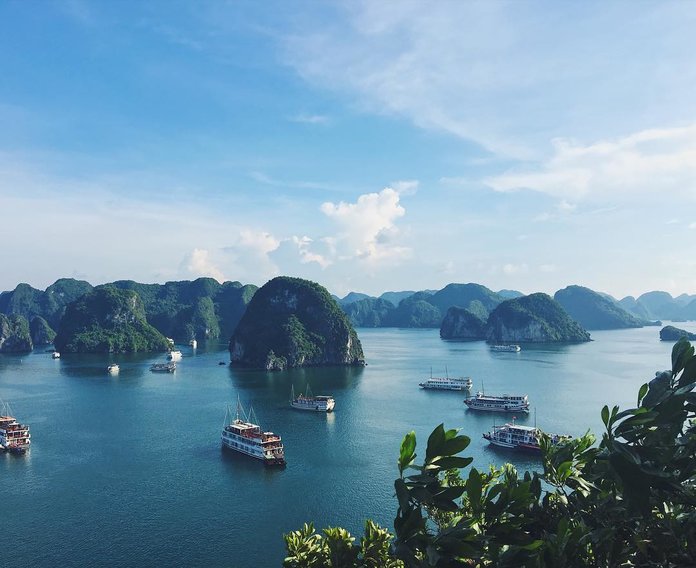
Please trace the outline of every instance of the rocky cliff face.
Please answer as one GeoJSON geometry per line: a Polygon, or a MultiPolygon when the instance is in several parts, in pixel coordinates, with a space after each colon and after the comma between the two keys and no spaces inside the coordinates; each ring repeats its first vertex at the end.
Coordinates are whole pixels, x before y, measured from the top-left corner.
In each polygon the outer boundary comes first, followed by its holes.
{"type": "Polygon", "coordinates": [[[364,357],[359,339],[343,311],[324,287],[312,282],[296,278],[279,277],[270,281],[256,292],[230,340],[229,348],[232,362],[252,367],[279,370],[291,367],[329,365],[364,365],[364,357]]]}
{"type": "Polygon", "coordinates": [[[48,345],[53,343],[56,333],[50,326],[46,320],[40,316],[36,316],[31,320],[30,327],[31,338],[34,345],[40,346],[41,345],[48,345]]]}
{"type": "Polygon", "coordinates": [[[440,337],[444,339],[457,339],[478,340],[486,338],[485,321],[478,315],[466,309],[457,307],[450,307],[440,327],[440,337]]]}
{"type": "Polygon", "coordinates": [[[502,302],[491,314],[488,320],[486,332],[487,340],[491,342],[582,342],[590,340],[590,334],[568,315],[559,303],[546,294],[538,293],[502,302]]]}
{"type": "Polygon", "coordinates": [[[696,334],[687,331],[673,326],[669,325],[664,327],[660,330],[660,339],[664,341],[678,341],[681,337],[685,337],[689,340],[696,340],[696,334]]]}
{"type": "Polygon", "coordinates": [[[123,290],[108,286],[95,289],[67,306],[66,311],[55,339],[54,344],[57,350],[63,352],[97,353],[144,352],[162,352],[167,350],[169,345],[165,337],[147,323],[142,302],[135,292],[123,290]]]}
{"type": "Polygon", "coordinates": [[[27,320],[22,316],[14,314],[8,317],[0,313],[0,353],[19,353],[31,351],[33,346],[27,320]]]}

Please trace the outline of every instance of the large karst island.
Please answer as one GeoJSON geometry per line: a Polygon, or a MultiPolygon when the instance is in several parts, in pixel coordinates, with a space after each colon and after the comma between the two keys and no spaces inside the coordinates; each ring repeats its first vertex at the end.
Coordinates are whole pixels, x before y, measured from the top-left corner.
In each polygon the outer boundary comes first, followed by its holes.
{"type": "Polygon", "coordinates": [[[361,344],[356,333],[345,314],[326,289],[316,283],[297,278],[277,277],[268,282],[256,292],[230,340],[229,348],[232,362],[256,368],[271,370],[281,370],[293,367],[327,365],[364,365],[364,357],[361,344]]]}
{"type": "Polygon", "coordinates": [[[517,343],[530,342],[539,343],[562,342],[581,342],[590,340],[590,334],[577,322],[570,317],[560,304],[544,293],[536,293],[530,295],[503,301],[485,319],[465,308],[454,307],[449,309],[441,325],[440,334],[443,339],[452,339],[485,340],[495,343],[513,342],[517,343]]]}

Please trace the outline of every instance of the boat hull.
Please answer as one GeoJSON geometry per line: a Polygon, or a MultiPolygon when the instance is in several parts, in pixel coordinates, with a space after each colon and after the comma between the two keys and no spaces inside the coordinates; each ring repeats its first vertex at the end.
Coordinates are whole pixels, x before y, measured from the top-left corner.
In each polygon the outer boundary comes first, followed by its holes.
{"type": "Polygon", "coordinates": [[[464,401],[468,408],[475,411],[490,412],[509,413],[513,412],[518,413],[529,413],[529,407],[497,407],[481,406],[471,405],[468,401],[464,401]]]}
{"type": "Polygon", "coordinates": [[[294,409],[313,412],[324,412],[328,413],[333,411],[335,403],[331,402],[327,403],[299,403],[295,401],[291,401],[290,405],[294,409]]]}
{"type": "Polygon", "coordinates": [[[281,458],[277,457],[269,458],[254,452],[248,450],[242,446],[234,447],[223,436],[222,441],[222,446],[223,450],[239,453],[255,459],[264,463],[265,466],[272,467],[283,467],[287,465],[284,457],[281,458]]]}

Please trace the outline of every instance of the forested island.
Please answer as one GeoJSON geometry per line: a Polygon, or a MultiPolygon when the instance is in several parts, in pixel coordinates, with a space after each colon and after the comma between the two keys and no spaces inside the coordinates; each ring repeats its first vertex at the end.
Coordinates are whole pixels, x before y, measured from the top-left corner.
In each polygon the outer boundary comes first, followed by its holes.
{"type": "MultiPolygon", "coordinates": [[[[589,336],[585,329],[618,329],[662,324],[659,319],[696,319],[696,295],[683,294],[675,298],[665,292],[649,292],[636,298],[629,296],[619,300],[578,285],[569,286],[542,300],[535,294],[526,296],[519,291],[504,289],[497,292],[477,283],[452,283],[439,290],[385,292],[378,298],[354,291],[342,298],[332,297],[332,313],[338,305],[353,327],[392,327],[440,329],[441,338],[449,339],[530,342],[547,341],[585,341],[589,336]]],[[[122,280],[94,287],[86,281],[62,278],[42,291],[23,283],[13,290],[0,293],[0,313],[6,316],[0,323],[0,353],[30,351],[34,346],[51,345],[59,333],[58,345],[77,346],[73,341],[63,342],[68,329],[75,331],[79,322],[70,321],[76,312],[63,321],[69,305],[93,291],[107,287],[136,294],[142,303],[145,321],[161,335],[181,342],[215,340],[229,341],[258,290],[257,286],[233,281],[220,283],[211,278],[153,284],[122,280]],[[66,325],[66,332],[60,333],[61,324],[66,325]]],[[[158,349],[157,342],[134,340],[124,342],[119,340],[79,342],[83,350],[88,345],[99,345],[98,349],[122,349],[126,345],[158,349]]],[[[323,293],[317,309],[323,309],[323,293]]],[[[135,335],[140,331],[128,330],[135,335]]]]}
{"type": "Polygon", "coordinates": [[[293,367],[327,365],[364,365],[364,355],[357,335],[346,316],[326,289],[316,283],[298,278],[278,277],[270,281],[257,291],[231,339],[229,347],[232,362],[256,368],[271,370],[282,370],[293,367]]]}

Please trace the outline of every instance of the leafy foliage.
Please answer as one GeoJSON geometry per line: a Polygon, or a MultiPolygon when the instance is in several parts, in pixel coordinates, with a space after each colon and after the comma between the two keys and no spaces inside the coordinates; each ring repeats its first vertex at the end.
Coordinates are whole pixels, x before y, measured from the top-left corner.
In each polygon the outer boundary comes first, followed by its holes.
{"type": "Polygon", "coordinates": [[[453,307],[448,310],[446,315],[442,322],[440,329],[440,336],[444,339],[469,339],[473,340],[480,339],[485,339],[486,335],[485,331],[486,321],[478,315],[464,308],[453,307]]]}
{"type": "Polygon", "coordinates": [[[35,316],[30,323],[30,332],[32,341],[34,345],[45,345],[52,344],[56,334],[45,319],[39,316],[35,316]]]}
{"type": "MultiPolygon", "coordinates": [[[[696,358],[689,342],[682,338],[672,349],[672,370],[657,373],[655,378],[639,389],[637,407],[621,411],[606,406],[600,411],[605,430],[598,446],[592,433],[554,446],[548,436],[541,436],[543,471],[520,475],[510,464],[484,472],[472,468],[465,474],[462,470],[470,465],[471,459],[457,456],[471,443],[469,437],[439,425],[428,438],[423,463],[417,464],[415,432],[405,435],[397,461],[399,476],[394,483],[398,507],[394,523],[395,537],[383,562],[401,562],[407,567],[495,566],[500,567],[676,567],[696,566],[696,358]]],[[[327,529],[325,538],[316,534],[311,524],[284,537],[289,554],[283,565],[301,568],[312,566],[362,566],[352,538],[342,529],[327,529]],[[325,541],[331,537],[341,541],[330,548],[325,541]]],[[[372,539],[384,546],[374,535],[378,527],[368,524],[360,549],[372,539]]]]}
{"type": "Polygon", "coordinates": [[[230,341],[231,358],[235,362],[258,368],[281,369],[288,367],[319,365],[364,365],[364,357],[359,339],[343,311],[325,288],[316,283],[297,278],[278,277],[271,280],[256,292],[230,341]]]}

